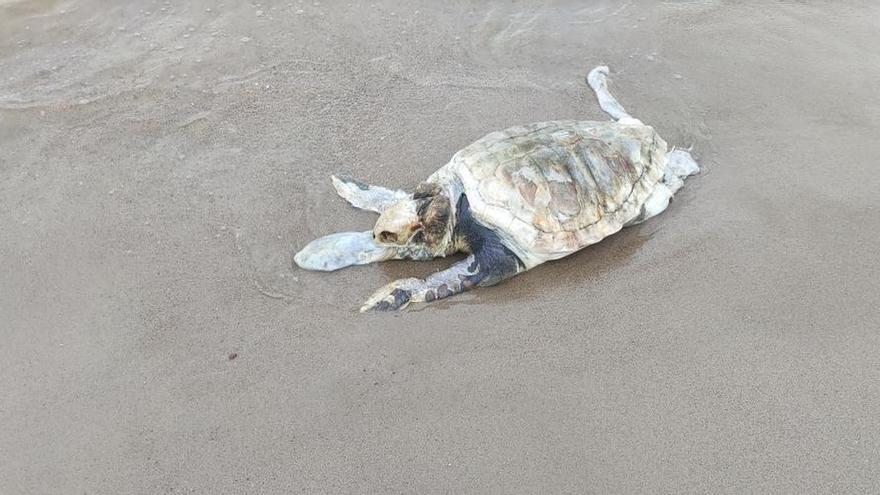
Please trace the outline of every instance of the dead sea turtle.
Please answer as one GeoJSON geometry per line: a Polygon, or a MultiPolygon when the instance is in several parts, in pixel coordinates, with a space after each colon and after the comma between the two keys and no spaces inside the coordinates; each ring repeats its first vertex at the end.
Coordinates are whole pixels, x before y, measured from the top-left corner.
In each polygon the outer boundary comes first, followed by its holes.
{"type": "Polygon", "coordinates": [[[477,286],[490,286],[542,263],[569,255],[626,227],[642,222],[663,211],[686,177],[700,170],[686,150],[668,150],[665,141],[649,126],[630,116],[606,89],[607,67],[599,66],[590,72],[586,79],[597,95],[601,108],[615,120],[604,122],[566,120],[536,123],[490,133],[455,154],[451,160],[410,193],[369,185],[350,179],[333,177],[333,184],[340,195],[356,207],[381,214],[372,232],[347,232],[334,234],[315,240],[294,256],[296,264],[307,269],[331,271],[350,265],[405,258],[423,260],[465,251],[469,257],[423,280],[411,278],[394,281],[373,294],[360,310],[396,310],[410,303],[441,299],[477,286]]]}

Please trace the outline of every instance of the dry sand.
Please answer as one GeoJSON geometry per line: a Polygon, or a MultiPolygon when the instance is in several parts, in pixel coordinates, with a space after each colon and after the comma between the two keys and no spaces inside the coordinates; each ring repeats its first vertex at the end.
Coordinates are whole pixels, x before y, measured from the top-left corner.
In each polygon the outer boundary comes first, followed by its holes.
{"type": "Polygon", "coordinates": [[[44,1],[0,0],[0,393],[0,493],[621,493],[654,492],[875,493],[880,491],[880,333],[878,272],[880,117],[880,6],[875,2],[522,2],[291,2],[268,3],[44,1]],[[427,275],[449,262],[399,262],[323,274],[292,268],[291,254],[312,238],[338,230],[367,229],[374,218],[335,198],[327,176],[344,172],[375,183],[411,188],[465,145],[488,132],[516,124],[552,119],[604,119],[582,77],[602,62],[612,67],[611,89],[632,114],[655,127],[671,144],[692,145],[706,172],[689,182],[666,213],[566,259],[540,267],[504,284],[398,314],[360,315],[355,309],[374,289],[398,277],[427,275]]]}

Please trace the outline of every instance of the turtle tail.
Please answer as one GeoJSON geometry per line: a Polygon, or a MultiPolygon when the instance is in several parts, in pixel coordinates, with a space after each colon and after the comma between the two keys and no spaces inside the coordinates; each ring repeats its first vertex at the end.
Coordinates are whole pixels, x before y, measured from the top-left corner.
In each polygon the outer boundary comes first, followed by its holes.
{"type": "Polygon", "coordinates": [[[606,66],[597,66],[588,73],[587,80],[588,85],[593,89],[599,102],[601,109],[615,120],[622,123],[631,123],[642,124],[639,120],[632,117],[616,99],[612,96],[608,90],[606,79],[610,69],[606,66]]]}

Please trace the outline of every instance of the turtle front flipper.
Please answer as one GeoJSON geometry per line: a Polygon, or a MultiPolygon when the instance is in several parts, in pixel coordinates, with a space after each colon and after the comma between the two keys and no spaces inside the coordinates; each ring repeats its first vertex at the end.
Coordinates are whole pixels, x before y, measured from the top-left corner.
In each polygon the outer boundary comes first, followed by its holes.
{"type": "Polygon", "coordinates": [[[372,310],[384,311],[401,309],[413,302],[429,302],[445,298],[465,291],[478,286],[489,286],[494,285],[525,270],[525,266],[513,252],[506,247],[495,232],[481,225],[472,218],[466,197],[462,197],[458,204],[456,233],[459,239],[473,254],[445,270],[432,274],[424,280],[412,278],[398,280],[380,289],[372,295],[360,309],[361,312],[372,310]]]}
{"type": "Polygon", "coordinates": [[[403,254],[397,247],[379,245],[374,240],[371,232],[342,232],[328,235],[312,241],[294,256],[295,263],[305,269],[321,271],[333,271],[349,266],[366,264],[393,259],[399,259],[403,258],[403,254]]]}
{"type": "Polygon", "coordinates": [[[413,302],[427,302],[451,296],[477,286],[482,278],[475,256],[471,255],[464,260],[458,262],[448,269],[435,273],[423,280],[411,278],[397,280],[376,291],[359,310],[365,312],[370,310],[387,311],[402,309],[413,302]]]}
{"type": "Polygon", "coordinates": [[[410,198],[409,194],[400,190],[391,190],[383,187],[370,185],[348,177],[339,177],[335,176],[331,176],[334,187],[339,195],[345,199],[356,208],[368,210],[380,213],[389,206],[402,199],[410,198]]]}

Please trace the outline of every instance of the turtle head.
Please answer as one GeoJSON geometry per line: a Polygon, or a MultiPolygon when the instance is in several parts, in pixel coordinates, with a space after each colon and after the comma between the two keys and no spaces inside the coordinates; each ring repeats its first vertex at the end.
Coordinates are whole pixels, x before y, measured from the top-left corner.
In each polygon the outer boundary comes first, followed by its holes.
{"type": "Polygon", "coordinates": [[[451,229],[451,210],[449,198],[437,184],[426,183],[420,185],[410,198],[401,199],[383,210],[373,230],[373,237],[377,243],[387,245],[425,247],[432,252],[441,247],[451,229]]]}

